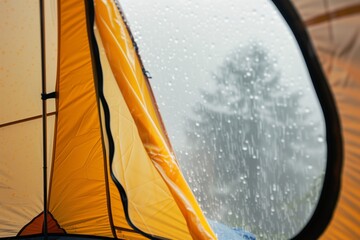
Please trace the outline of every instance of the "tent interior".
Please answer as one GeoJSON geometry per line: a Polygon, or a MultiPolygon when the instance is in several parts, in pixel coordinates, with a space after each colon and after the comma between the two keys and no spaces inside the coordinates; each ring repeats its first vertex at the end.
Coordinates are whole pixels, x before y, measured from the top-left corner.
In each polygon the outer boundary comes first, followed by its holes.
{"type": "Polygon", "coordinates": [[[260,239],[360,239],[360,93],[360,0],[317,0],[193,1],[47,0],[0,0],[0,200],[0,239],[217,239],[221,240],[260,239]]]}

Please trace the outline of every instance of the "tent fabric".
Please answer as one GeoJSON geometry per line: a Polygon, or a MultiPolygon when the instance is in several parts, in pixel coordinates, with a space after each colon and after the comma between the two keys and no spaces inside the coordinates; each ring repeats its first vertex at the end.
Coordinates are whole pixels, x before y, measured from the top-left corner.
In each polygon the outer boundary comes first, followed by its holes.
{"type": "Polygon", "coordinates": [[[340,196],[332,219],[321,239],[360,239],[360,233],[360,161],[360,97],[359,93],[360,85],[360,24],[360,1],[356,0],[329,1],[317,0],[294,0],[292,1],[306,26],[314,47],[334,96],[339,113],[342,127],[342,133],[344,141],[344,157],[340,196]]]}
{"type": "Polygon", "coordinates": [[[186,237],[178,234],[182,232],[187,233],[185,222],[193,239],[212,239],[216,238],[205,218],[194,196],[181,173],[180,169],[168,143],[165,131],[162,126],[151,91],[143,73],[141,64],[137,56],[125,24],[114,2],[95,1],[96,24],[111,68],[120,91],[123,96],[132,117],[125,115],[127,111],[120,111],[120,117],[125,120],[115,122],[123,123],[128,122],[135,124],[137,128],[126,127],[130,139],[129,146],[125,146],[123,137],[116,146],[122,146],[118,153],[129,155],[121,167],[114,161],[113,166],[121,172],[116,172],[115,176],[126,189],[128,194],[134,194],[131,198],[139,213],[138,220],[134,220],[151,232],[150,224],[154,224],[156,230],[163,234],[170,234],[169,239],[186,237]],[[144,177],[137,183],[131,180],[133,171],[144,177]],[[148,212],[146,219],[144,214],[140,214],[140,206],[142,212],[148,212]],[[148,193],[146,198],[142,197],[141,192],[148,193]],[[139,138],[134,134],[134,130],[139,133],[139,138]],[[139,160],[131,162],[132,158],[139,160]],[[141,141],[135,145],[134,141],[141,141]],[[142,146],[145,148],[139,148],[135,146],[142,146]],[[148,189],[151,185],[156,187],[148,189]],[[179,232],[175,231],[179,227],[179,232]]]}
{"type": "MultiPolygon", "coordinates": [[[[129,218],[134,225],[144,232],[156,236],[160,236],[172,239],[190,239],[191,237],[187,229],[186,223],[173,198],[151,162],[142,143],[134,121],[122,95],[118,87],[106,57],[105,51],[102,45],[101,39],[98,35],[97,40],[99,44],[100,55],[104,82],[104,93],[111,118],[110,124],[111,134],[114,140],[114,154],[111,166],[114,176],[123,187],[125,191],[128,202],[128,206],[129,218]],[[134,175],[143,177],[134,178],[134,175]]],[[[117,210],[113,209],[115,226],[119,226],[122,221],[117,217],[123,215],[122,209],[117,210]]],[[[108,121],[103,114],[103,122],[108,121]]],[[[107,147],[108,155],[111,150],[107,147]]],[[[114,208],[118,205],[114,204],[114,208]]]]}
{"type": "MultiPolygon", "coordinates": [[[[116,113],[121,113],[125,111],[128,111],[126,106],[116,84],[110,68],[108,64],[102,44],[101,39],[97,36],[97,41],[99,45],[99,51],[103,76],[104,82],[103,90],[106,97],[107,104],[111,112],[112,136],[117,139],[125,139],[120,136],[126,136],[127,128],[133,129],[137,127],[132,124],[125,124],[130,121],[120,121],[124,119],[120,116],[117,116],[116,113]],[[126,131],[117,134],[119,132],[119,128],[121,128],[126,131]]],[[[115,184],[111,184],[113,181],[109,181],[110,185],[111,203],[111,209],[112,209],[114,225],[116,232],[118,238],[131,239],[148,239],[139,234],[129,226],[124,215],[124,208],[119,193],[119,191],[115,184]]],[[[111,179],[111,168],[116,173],[120,167],[119,164],[124,160],[131,159],[126,156],[122,159],[119,148],[127,145],[125,141],[121,141],[121,145],[118,141],[115,145],[115,151],[114,158],[120,161],[114,161],[113,164],[108,163],[108,178],[111,179]]],[[[104,108],[101,104],[101,108],[102,128],[106,138],[107,137],[106,128],[104,112],[104,108]]],[[[106,152],[106,156],[110,155],[110,151],[108,142],[104,141],[106,152]]],[[[132,206],[131,201],[129,200],[130,204],[128,205],[132,206]]],[[[130,195],[126,197],[130,200],[130,195]]],[[[124,182],[120,181],[123,185],[124,182]]]]}
{"type": "Polygon", "coordinates": [[[96,92],[92,58],[88,36],[86,7],[84,1],[59,1],[59,49],[57,85],[57,113],[53,169],[50,182],[49,210],[62,228],[69,234],[75,234],[94,235],[108,237],[113,237],[115,233],[111,223],[112,219],[109,210],[110,206],[108,200],[109,188],[106,177],[106,160],[104,156],[96,92]]]}
{"type": "MultiPolygon", "coordinates": [[[[43,211],[42,148],[41,97],[41,65],[40,34],[39,1],[32,1],[13,0],[9,1],[0,1],[0,27],[1,31],[0,42],[0,147],[0,237],[16,236],[20,230],[43,211]]],[[[46,53],[48,63],[46,68],[48,79],[48,88],[54,90],[56,74],[56,44],[57,40],[55,10],[55,1],[46,1],[46,36],[47,40],[46,53]]],[[[51,134],[54,128],[54,116],[55,106],[53,100],[48,102],[49,115],[48,120],[48,149],[52,149],[52,139],[51,134]]],[[[48,166],[51,165],[51,151],[48,151],[48,166]]]]}
{"type": "MultiPolygon", "coordinates": [[[[44,4],[46,28],[46,78],[48,92],[57,91],[57,100],[48,99],[48,143],[48,166],[49,206],[47,218],[49,234],[75,236],[95,236],[101,238],[136,239],[217,239],[181,172],[170,144],[142,65],[133,44],[131,35],[114,1],[96,0],[45,0],[44,4]]],[[[0,105],[0,238],[34,236],[43,233],[44,213],[42,166],[41,58],[39,1],[10,0],[0,2],[0,28],[2,32],[0,39],[0,105]]],[[[340,195],[334,214],[321,239],[360,239],[360,96],[358,92],[360,88],[360,4],[359,0],[291,0],[306,27],[335,99],[341,122],[345,153],[340,195]]]]}
{"type": "MultiPolygon", "coordinates": [[[[57,91],[58,95],[54,161],[51,181],[49,209],[62,228],[69,234],[93,235],[108,237],[126,237],[123,232],[140,230],[143,235],[153,238],[188,239],[211,239],[215,238],[183,177],[166,141],[164,132],[150,92],[135,52],[124,24],[114,4],[112,15],[98,8],[106,2],[95,2],[95,11],[104,19],[121,22],[123,34],[116,33],[117,36],[127,36],[128,40],[120,42],[121,47],[124,42],[131,45],[123,49],[132,51],[132,55],[125,55],[115,50],[110,53],[115,54],[116,60],[110,58],[110,62],[122,63],[119,70],[114,74],[120,89],[112,96],[104,97],[105,101],[101,101],[102,107],[106,110],[107,99],[113,100],[115,107],[111,108],[112,124],[109,132],[106,128],[108,113],[104,113],[102,121],[99,116],[99,96],[102,90],[100,71],[102,72],[95,60],[97,53],[91,50],[93,42],[89,41],[92,26],[85,10],[86,6],[84,1],[71,2],[67,1],[59,1],[59,54],[57,91]],[[108,139],[114,132],[115,146],[114,159],[109,146],[107,154],[102,144],[107,141],[102,135],[106,131],[108,139]],[[160,170],[153,162],[155,158],[159,162],[163,162],[160,170]],[[119,207],[120,193],[124,208],[119,207]],[[124,80],[128,80],[132,88],[127,87],[124,80]],[[134,94],[128,95],[131,89],[135,89],[134,94]],[[137,64],[133,73],[132,64],[137,64]],[[143,101],[135,101],[139,97],[143,101]],[[105,125],[105,129],[100,128],[105,125]]],[[[111,83],[112,76],[109,70],[102,75],[106,77],[106,84],[111,83]]],[[[103,21],[98,24],[101,36],[103,21]]],[[[103,56],[104,65],[108,64],[103,56]]],[[[103,44],[109,44],[106,38],[103,44]]],[[[136,233],[138,239],[142,236],[136,233]]]]}
{"type": "MultiPolygon", "coordinates": [[[[44,217],[44,213],[41,213],[40,215],[35,218],[28,224],[23,227],[17,235],[20,236],[24,236],[42,234],[43,230],[44,217]]],[[[47,220],[48,228],[49,232],[53,233],[64,234],[65,232],[59,225],[50,213],[48,211],[47,216],[47,220]]]]}
{"type": "MultiPolygon", "coordinates": [[[[58,97],[57,106],[58,110],[56,126],[54,161],[50,184],[49,210],[61,227],[68,234],[84,235],[104,237],[134,239],[144,239],[141,235],[135,232],[126,222],[118,190],[110,178],[108,159],[106,158],[105,149],[102,145],[103,141],[96,89],[97,76],[93,67],[93,58],[90,45],[88,28],[92,26],[86,9],[86,1],[59,1],[59,53],[57,89],[58,97]]],[[[49,229],[49,233],[57,233],[49,229]]]]}

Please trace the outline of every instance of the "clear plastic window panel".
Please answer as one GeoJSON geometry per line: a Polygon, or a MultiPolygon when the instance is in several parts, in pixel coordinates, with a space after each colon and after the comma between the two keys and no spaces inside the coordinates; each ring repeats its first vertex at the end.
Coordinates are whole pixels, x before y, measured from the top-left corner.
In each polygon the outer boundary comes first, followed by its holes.
{"type": "Polygon", "coordinates": [[[252,233],[259,239],[287,239],[295,235],[304,226],[314,210],[321,190],[326,162],[326,142],[324,117],[302,56],[295,39],[286,23],[271,1],[260,0],[252,1],[238,0],[164,1],[133,0],[120,2],[138,47],[145,69],[149,72],[151,85],[170,140],[185,176],[211,225],[215,228],[223,226],[233,230],[243,229],[252,233]]]}

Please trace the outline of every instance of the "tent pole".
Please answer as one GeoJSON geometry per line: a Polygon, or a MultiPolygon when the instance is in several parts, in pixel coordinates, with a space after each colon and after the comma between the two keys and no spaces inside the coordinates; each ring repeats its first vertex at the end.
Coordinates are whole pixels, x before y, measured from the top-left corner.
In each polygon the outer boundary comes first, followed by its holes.
{"type": "MultiPolygon", "coordinates": [[[[44,216],[43,231],[44,237],[46,240],[48,236],[47,215],[47,114],[46,101],[46,97],[42,97],[42,112],[43,134],[43,192],[44,212],[44,216]]],[[[40,8],[40,22],[41,30],[40,28],[41,36],[41,64],[42,68],[41,71],[42,77],[41,75],[42,81],[42,96],[46,96],[46,64],[45,41],[45,37],[44,4],[43,0],[39,0],[40,8]]]]}

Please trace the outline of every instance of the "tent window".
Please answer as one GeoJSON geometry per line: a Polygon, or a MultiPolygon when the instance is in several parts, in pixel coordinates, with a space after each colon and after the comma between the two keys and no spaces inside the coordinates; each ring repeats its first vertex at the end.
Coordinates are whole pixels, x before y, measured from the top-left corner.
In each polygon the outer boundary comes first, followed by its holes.
{"type": "Polygon", "coordinates": [[[137,43],[145,67],[151,74],[150,82],[172,145],[185,175],[205,214],[211,222],[218,222],[233,228],[242,228],[253,233],[261,239],[285,239],[296,235],[312,215],[322,187],[327,152],[324,117],[305,64],[294,37],[281,16],[271,2],[262,0],[250,1],[200,1],[195,3],[191,1],[154,1],[137,0],[122,3],[130,27],[137,43]]]}

